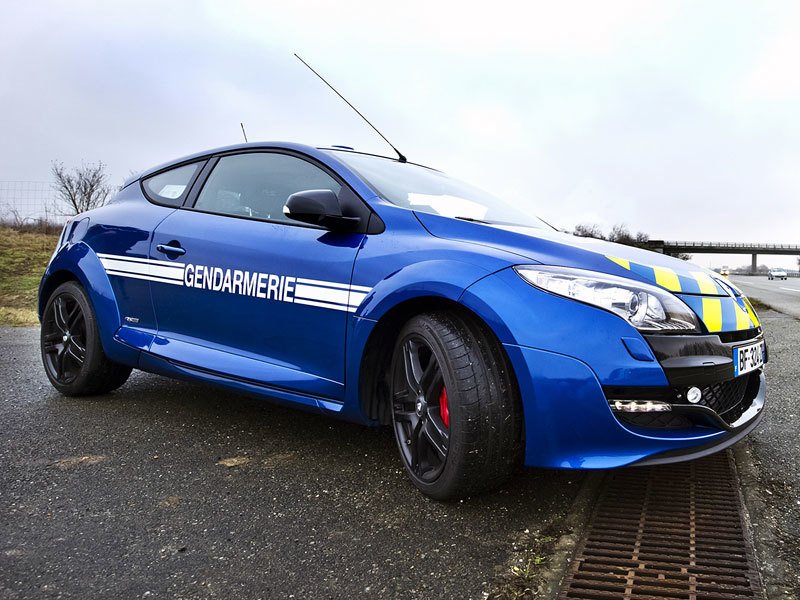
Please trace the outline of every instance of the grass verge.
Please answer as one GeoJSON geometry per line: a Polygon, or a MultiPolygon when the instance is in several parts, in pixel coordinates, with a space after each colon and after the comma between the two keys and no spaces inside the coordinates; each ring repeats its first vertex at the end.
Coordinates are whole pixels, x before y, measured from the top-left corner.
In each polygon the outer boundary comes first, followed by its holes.
{"type": "Polygon", "coordinates": [[[748,299],[754,308],[760,311],[763,310],[772,310],[772,307],[758,299],[748,295],[748,299]]]}
{"type": "Polygon", "coordinates": [[[542,531],[526,532],[517,542],[515,546],[517,550],[514,562],[495,577],[495,590],[488,595],[487,600],[532,600],[546,596],[546,585],[547,573],[555,567],[553,559],[558,541],[565,526],[563,522],[563,515],[559,515],[554,522],[549,524],[542,531]]]}
{"type": "Polygon", "coordinates": [[[0,325],[20,326],[37,324],[36,301],[39,282],[57,242],[58,234],[33,232],[22,232],[3,226],[0,230],[0,325]]]}

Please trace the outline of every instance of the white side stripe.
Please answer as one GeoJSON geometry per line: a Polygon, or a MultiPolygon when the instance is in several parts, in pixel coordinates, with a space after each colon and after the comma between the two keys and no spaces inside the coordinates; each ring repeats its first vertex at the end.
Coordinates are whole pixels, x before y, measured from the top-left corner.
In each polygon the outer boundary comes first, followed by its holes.
{"type": "Polygon", "coordinates": [[[359,292],[351,291],[349,294],[348,305],[357,307],[361,304],[368,294],[363,292],[359,292]]]}
{"type": "Polygon", "coordinates": [[[157,264],[165,266],[173,266],[181,267],[185,266],[181,263],[152,259],[135,257],[131,257],[119,255],[113,255],[98,253],[97,256],[101,259],[108,259],[133,262],[137,262],[149,264],[157,264]]]}
{"type": "Polygon", "coordinates": [[[102,258],[101,262],[106,270],[113,270],[118,272],[122,272],[156,276],[170,279],[183,280],[184,276],[184,265],[166,266],[134,262],[129,262],[112,259],[102,258]]]}
{"type": "Polygon", "coordinates": [[[183,280],[167,279],[159,278],[151,276],[141,274],[122,272],[115,271],[111,270],[106,270],[107,274],[119,276],[129,278],[145,280],[151,281],[171,284],[178,285],[183,285],[183,280]]]}
{"type": "Polygon", "coordinates": [[[315,286],[311,286],[304,284],[297,284],[294,293],[295,299],[299,298],[304,299],[314,300],[337,304],[348,305],[349,293],[347,289],[337,289],[315,286]]]}
{"type": "Polygon", "coordinates": [[[316,301],[297,298],[295,298],[293,303],[332,309],[349,312],[355,312],[357,309],[357,307],[339,305],[316,301]]]}
{"type": "MultiPolygon", "coordinates": [[[[294,281],[294,288],[288,288],[288,296],[285,290],[279,300],[305,305],[354,313],[373,289],[368,287],[306,278],[297,278],[281,275],[279,281],[294,281]]],[[[189,264],[189,272],[186,264],[145,258],[98,253],[97,255],[107,274],[116,276],[182,286],[186,285],[185,274],[192,275],[204,267],[209,274],[211,267],[189,264]]],[[[243,272],[245,278],[258,276],[259,285],[269,277],[270,287],[274,277],[277,282],[279,276],[245,271],[235,271],[239,280],[230,285],[231,269],[223,269],[228,285],[228,292],[245,294],[242,282],[243,272]],[[237,291],[236,285],[240,286],[237,291]]],[[[248,287],[248,295],[256,296],[256,289],[263,295],[263,288],[248,287]]],[[[221,270],[217,267],[213,267],[216,275],[221,270]]],[[[273,292],[267,291],[267,298],[273,292]]],[[[244,280],[255,282],[256,279],[244,280]]],[[[187,284],[192,286],[192,281],[187,284]]]]}
{"type": "Polygon", "coordinates": [[[373,289],[371,288],[362,286],[337,283],[317,280],[304,278],[297,278],[297,284],[303,284],[316,285],[344,289],[350,289],[357,291],[368,293],[373,289]]]}

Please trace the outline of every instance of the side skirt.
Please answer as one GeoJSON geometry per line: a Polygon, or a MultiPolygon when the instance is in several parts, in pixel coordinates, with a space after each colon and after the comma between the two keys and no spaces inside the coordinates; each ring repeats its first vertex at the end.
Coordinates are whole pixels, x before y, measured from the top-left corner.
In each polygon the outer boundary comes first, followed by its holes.
{"type": "Polygon", "coordinates": [[[342,403],[331,400],[294,392],[252,381],[228,376],[223,374],[168,360],[143,351],[140,356],[138,368],[144,371],[177,379],[196,382],[200,381],[213,384],[233,391],[268,399],[280,405],[323,414],[337,413],[344,407],[342,403]]]}

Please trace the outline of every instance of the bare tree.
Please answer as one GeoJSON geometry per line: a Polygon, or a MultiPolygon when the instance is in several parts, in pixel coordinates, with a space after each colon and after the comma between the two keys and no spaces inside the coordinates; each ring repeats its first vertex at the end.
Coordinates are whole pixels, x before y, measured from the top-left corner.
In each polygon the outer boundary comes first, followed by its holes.
{"type": "Polygon", "coordinates": [[[630,232],[625,224],[615,224],[612,228],[608,236],[608,241],[629,245],[635,245],[635,237],[630,232]]]}
{"type": "Polygon", "coordinates": [[[61,162],[53,161],[51,170],[55,181],[54,186],[59,201],[62,214],[75,215],[104,205],[108,200],[112,190],[107,183],[107,177],[105,171],[105,164],[100,161],[95,164],[85,164],[68,171],[61,162]]]}
{"type": "MultiPolygon", "coordinates": [[[[649,234],[640,231],[634,234],[630,232],[625,224],[618,224],[614,225],[608,235],[604,234],[600,226],[596,224],[580,224],[574,227],[573,234],[580,237],[588,237],[605,240],[626,245],[647,249],[649,245],[650,238],[649,234]]],[[[691,260],[692,256],[689,254],[681,253],[677,257],[683,260],[691,260]]]]}
{"type": "Polygon", "coordinates": [[[579,224],[574,227],[573,235],[580,237],[587,237],[599,239],[606,239],[600,227],[596,224],[579,224]]]}

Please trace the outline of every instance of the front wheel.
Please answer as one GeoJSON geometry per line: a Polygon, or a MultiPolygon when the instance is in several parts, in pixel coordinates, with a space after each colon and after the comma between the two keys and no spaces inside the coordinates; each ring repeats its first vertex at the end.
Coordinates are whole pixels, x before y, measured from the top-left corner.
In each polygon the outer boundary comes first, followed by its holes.
{"type": "Polygon", "coordinates": [[[498,486],[510,475],[519,463],[522,447],[522,419],[521,406],[505,355],[497,342],[482,326],[448,312],[434,312],[413,317],[402,329],[394,349],[390,376],[393,426],[402,461],[411,480],[425,495],[442,500],[458,498],[498,486]]]}
{"type": "Polygon", "coordinates": [[[75,282],[70,281],[59,286],[48,299],[42,318],[41,335],[41,354],[47,376],[53,386],[61,393],[68,396],[82,396],[106,393],[119,387],[126,381],[132,368],[110,361],[103,350],[93,309],[83,288],[75,282]]]}

